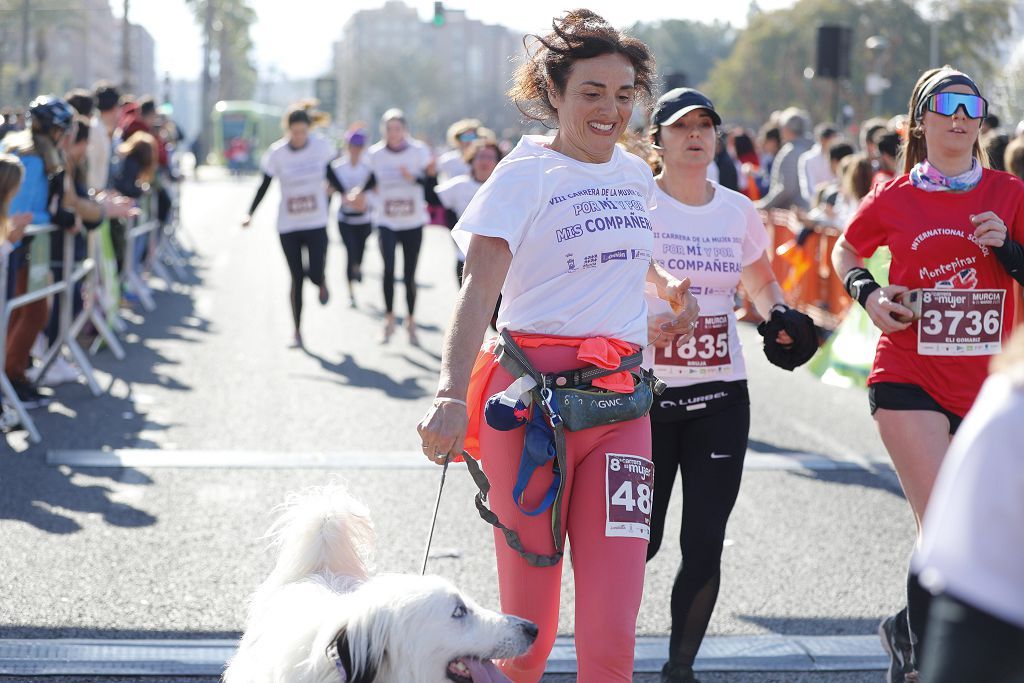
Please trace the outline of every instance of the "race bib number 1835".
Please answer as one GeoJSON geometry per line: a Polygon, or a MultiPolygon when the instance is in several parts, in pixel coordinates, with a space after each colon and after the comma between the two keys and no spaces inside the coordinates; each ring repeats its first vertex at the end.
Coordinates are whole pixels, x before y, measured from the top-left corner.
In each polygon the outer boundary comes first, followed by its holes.
{"type": "Polygon", "coordinates": [[[667,377],[704,378],[731,372],[731,362],[729,336],[729,315],[700,316],[692,338],[677,348],[675,337],[667,348],[655,347],[655,363],[659,375],[667,377]]]}
{"type": "Polygon", "coordinates": [[[630,537],[650,541],[650,525],[653,500],[654,467],[651,461],[637,456],[611,453],[606,453],[606,537],[630,537]]]}

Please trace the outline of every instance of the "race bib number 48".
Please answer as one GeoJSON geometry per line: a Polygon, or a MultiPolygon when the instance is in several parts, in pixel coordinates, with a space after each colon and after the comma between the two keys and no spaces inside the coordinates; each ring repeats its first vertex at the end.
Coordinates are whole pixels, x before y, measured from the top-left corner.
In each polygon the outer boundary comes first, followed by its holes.
{"type": "Polygon", "coordinates": [[[950,356],[955,355],[992,355],[1001,352],[1002,325],[1005,290],[931,289],[922,292],[921,318],[918,324],[918,353],[922,355],[950,356]]]}
{"type": "Polygon", "coordinates": [[[606,537],[628,537],[650,541],[650,527],[653,498],[654,468],[651,461],[638,456],[606,453],[606,537]]]}
{"type": "Polygon", "coordinates": [[[692,338],[680,347],[675,346],[675,337],[667,348],[655,348],[655,364],[658,368],[659,374],[670,377],[707,377],[726,373],[731,370],[731,361],[729,337],[729,315],[700,316],[692,338]]]}

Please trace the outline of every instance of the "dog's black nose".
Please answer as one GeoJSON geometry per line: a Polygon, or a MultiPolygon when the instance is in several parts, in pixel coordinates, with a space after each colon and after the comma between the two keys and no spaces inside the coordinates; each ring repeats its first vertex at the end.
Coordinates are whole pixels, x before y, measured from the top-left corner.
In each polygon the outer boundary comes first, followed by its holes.
{"type": "Polygon", "coordinates": [[[524,621],[521,625],[521,628],[523,631],[530,639],[532,641],[536,640],[539,633],[538,627],[533,623],[528,621],[524,621]]]}

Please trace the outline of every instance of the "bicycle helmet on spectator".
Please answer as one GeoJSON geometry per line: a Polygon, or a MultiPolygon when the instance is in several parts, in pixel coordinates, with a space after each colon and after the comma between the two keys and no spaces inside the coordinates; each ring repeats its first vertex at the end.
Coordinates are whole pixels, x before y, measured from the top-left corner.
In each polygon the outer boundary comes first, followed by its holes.
{"type": "Polygon", "coordinates": [[[75,112],[67,102],[59,98],[47,95],[43,95],[36,98],[30,103],[28,112],[31,120],[38,123],[40,132],[47,132],[54,128],[65,131],[69,128],[75,116],[75,112]]]}

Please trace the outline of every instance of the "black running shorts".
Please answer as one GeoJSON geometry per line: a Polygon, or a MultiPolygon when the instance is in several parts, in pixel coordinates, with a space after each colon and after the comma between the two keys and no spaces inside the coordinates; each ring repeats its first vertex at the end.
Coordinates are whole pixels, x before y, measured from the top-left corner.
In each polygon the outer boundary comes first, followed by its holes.
{"type": "Polygon", "coordinates": [[[872,416],[880,408],[890,410],[920,410],[940,412],[948,418],[950,424],[949,433],[954,435],[962,421],[962,417],[942,407],[934,398],[918,385],[908,383],[880,382],[869,385],[868,390],[869,403],[872,416]]]}

